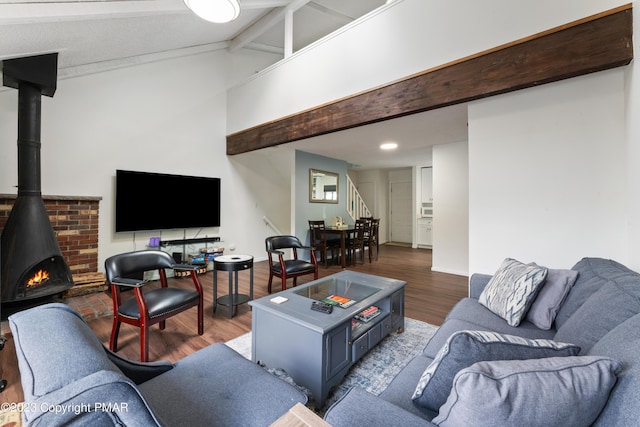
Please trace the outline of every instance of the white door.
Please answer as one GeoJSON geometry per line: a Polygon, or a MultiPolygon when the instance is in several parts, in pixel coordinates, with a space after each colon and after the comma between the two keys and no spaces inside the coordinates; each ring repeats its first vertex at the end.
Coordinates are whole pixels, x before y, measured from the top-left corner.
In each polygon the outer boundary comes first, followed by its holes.
{"type": "Polygon", "coordinates": [[[411,182],[390,182],[390,211],[389,215],[390,221],[390,233],[389,240],[395,242],[412,243],[412,186],[411,182]]]}

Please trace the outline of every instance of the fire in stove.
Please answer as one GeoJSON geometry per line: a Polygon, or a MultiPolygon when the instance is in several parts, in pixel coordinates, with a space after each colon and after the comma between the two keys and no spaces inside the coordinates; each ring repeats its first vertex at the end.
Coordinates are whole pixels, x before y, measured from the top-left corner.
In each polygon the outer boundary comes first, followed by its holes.
{"type": "Polygon", "coordinates": [[[49,274],[47,271],[40,269],[31,278],[27,280],[27,286],[30,287],[36,287],[45,283],[49,278],[49,274]]]}

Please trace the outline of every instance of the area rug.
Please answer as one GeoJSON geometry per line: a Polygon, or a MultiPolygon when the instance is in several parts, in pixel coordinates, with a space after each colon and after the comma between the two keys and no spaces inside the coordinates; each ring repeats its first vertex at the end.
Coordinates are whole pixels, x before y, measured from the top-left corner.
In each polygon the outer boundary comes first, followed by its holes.
{"type": "MultiPolygon", "coordinates": [[[[323,408],[317,408],[309,392],[303,387],[298,386],[310,399],[308,406],[321,414],[353,386],[358,386],[375,395],[380,394],[407,363],[414,357],[421,352],[438,327],[413,319],[405,318],[405,328],[403,333],[393,333],[389,335],[355,364],[351,368],[342,382],[331,391],[323,408]]],[[[251,332],[229,341],[226,344],[248,359],[251,359],[251,332]]],[[[271,367],[264,367],[272,373],[297,386],[285,372],[271,367]]]]}

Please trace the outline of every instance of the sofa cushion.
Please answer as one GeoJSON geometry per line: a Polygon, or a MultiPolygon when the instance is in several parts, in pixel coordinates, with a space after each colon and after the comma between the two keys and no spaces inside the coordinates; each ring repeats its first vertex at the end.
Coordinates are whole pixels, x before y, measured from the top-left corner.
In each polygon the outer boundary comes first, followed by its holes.
{"type": "Polygon", "coordinates": [[[506,320],[510,326],[518,326],[529,308],[547,274],[547,269],[534,265],[526,265],[514,259],[506,258],[482,292],[479,298],[479,302],[490,310],[506,320]]]}
{"type": "Polygon", "coordinates": [[[469,298],[464,298],[456,304],[447,317],[445,321],[430,340],[425,348],[423,352],[427,357],[435,358],[436,355],[445,343],[452,333],[462,330],[485,330],[492,331],[504,334],[514,335],[532,339],[552,339],[557,331],[551,330],[542,330],[526,320],[521,323],[518,327],[509,326],[503,319],[490,311],[485,307],[479,304],[477,299],[469,298]]]}
{"type": "Polygon", "coordinates": [[[121,374],[119,370],[108,358],[103,345],[81,317],[72,309],[65,304],[55,303],[40,306],[13,314],[9,320],[14,339],[23,389],[26,401],[45,395],[92,374],[101,371],[111,371],[121,374]],[[70,348],[82,349],[80,351],[69,351],[70,348]]]}
{"type": "Polygon", "coordinates": [[[531,340],[516,336],[500,334],[488,331],[458,331],[449,338],[434,360],[423,373],[412,397],[415,404],[432,410],[436,410],[445,403],[450,392],[453,379],[456,373],[480,361],[526,359],[576,355],[580,349],[575,345],[564,343],[559,343],[549,340],[531,340]]]}
{"type": "Polygon", "coordinates": [[[554,339],[561,341],[569,341],[582,346],[582,354],[586,354],[593,345],[616,326],[640,312],[640,276],[634,275],[625,275],[614,279],[610,280],[590,297],[558,330],[554,339]]]}
{"type": "Polygon", "coordinates": [[[610,280],[616,279],[625,276],[638,276],[638,274],[625,266],[612,260],[600,258],[584,258],[572,267],[572,270],[578,271],[579,275],[575,283],[561,307],[556,317],[556,329],[560,328],[592,294],[610,280]]]}
{"type": "Polygon", "coordinates": [[[640,419],[640,359],[638,355],[640,347],[640,313],[617,326],[597,342],[589,351],[588,355],[610,357],[620,361],[624,367],[623,371],[618,375],[618,380],[614,388],[610,393],[608,403],[594,424],[598,427],[619,426],[627,426],[636,425],[640,419]]]}
{"type": "Polygon", "coordinates": [[[387,387],[379,396],[385,400],[414,414],[430,420],[437,415],[437,411],[413,404],[412,397],[415,390],[416,383],[416,379],[420,377],[425,370],[433,361],[433,359],[420,354],[415,357],[401,370],[387,387]]]}
{"type": "Polygon", "coordinates": [[[306,403],[307,398],[301,391],[247,359],[221,342],[206,347],[176,362],[175,368],[140,385],[139,389],[154,411],[163,421],[165,425],[176,426],[180,425],[239,426],[260,426],[269,425],[285,413],[298,402],[306,403]]]}
{"type": "MultiPolygon", "coordinates": [[[[378,426],[434,426],[430,422],[422,418],[404,410],[385,400],[366,391],[359,387],[353,387],[326,411],[324,418],[331,427],[378,426]]],[[[320,425],[315,423],[300,422],[295,425],[303,425],[307,426],[316,425],[320,425]]],[[[294,425],[293,422],[289,425],[294,425]]]]}
{"type": "Polygon", "coordinates": [[[620,363],[612,359],[592,356],[583,356],[507,361],[479,362],[459,372],[455,377],[450,395],[432,422],[440,426],[494,426],[521,425],[545,427],[555,425],[586,426],[592,423],[605,405],[610,391],[616,382],[616,375],[623,369],[620,363]]]}
{"type": "Polygon", "coordinates": [[[576,280],[579,274],[577,270],[548,269],[547,276],[529,310],[526,315],[526,319],[538,327],[542,329],[548,330],[552,328],[555,318],[561,306],[576,280]]]}
{"type": "Polygon", "coordinates": [[[26,425],[140,425],[151,426],[160,424],[133,382],[128,378],[109,360],[106,350],[90,328],[76,312],[65,304],[53,303],[35,307],[15,314],[9,317],[26,405],[29,410],[22,413],[26,425]],[[55,411],[50,408],[62,409],[55,411]]]}

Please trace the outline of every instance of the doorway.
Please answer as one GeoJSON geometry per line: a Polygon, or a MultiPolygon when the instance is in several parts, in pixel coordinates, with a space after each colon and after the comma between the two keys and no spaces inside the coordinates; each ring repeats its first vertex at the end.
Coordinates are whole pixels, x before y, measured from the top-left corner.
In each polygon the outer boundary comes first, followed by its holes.
{"type": "Polygon", "coordinates": [[[390,242],[405,243],[412,244],[412,232],[413,228],[412,223],[412,183],[409,181],[389,182],[389,211],[390,227],[389,238],[390,242]]]}

